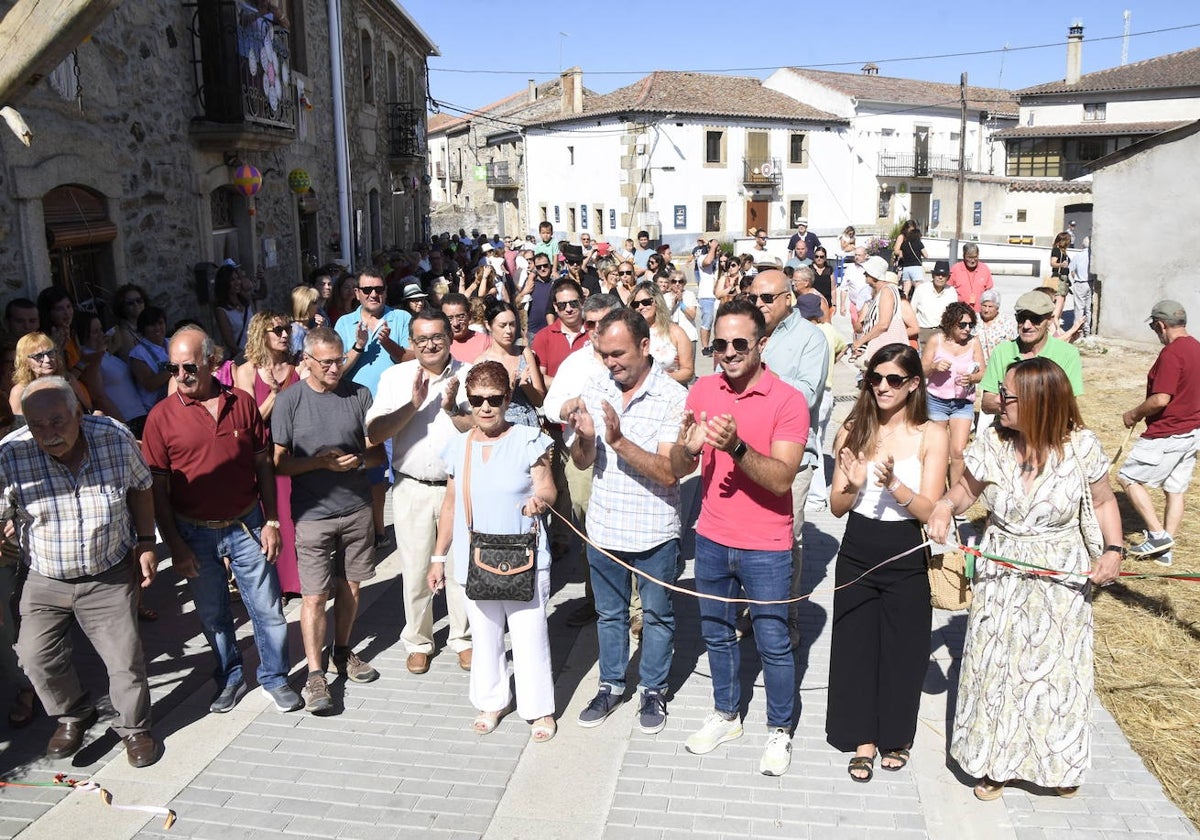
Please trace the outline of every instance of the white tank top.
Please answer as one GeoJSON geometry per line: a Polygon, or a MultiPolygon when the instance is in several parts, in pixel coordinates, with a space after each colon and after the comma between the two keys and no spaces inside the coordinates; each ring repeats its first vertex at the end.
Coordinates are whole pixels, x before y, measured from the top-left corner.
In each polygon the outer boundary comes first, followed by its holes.
{"type": "MultiPolygon", "coordinates": [[[[866,517],[883,521],[897,521],[915,519],[914,515],[896,501],[890,491],[878,484],[875,478],[875,467],[877,462],[872,461],[867,464],[867,480],[861,490],[851,510],[866,517]]],[[[918,493],[921,485],[921,456],[917,454],[893,463],[893,473],[905,486],[918,493]]]]}
{"type": "Polygon", "coordinates": [[[663,333],[652,328],[651,333],[649,350],[656,363],[661,367],[664,372],[670,373],[679,369],[679,363],[677,349],[672,340],[669,332],[663,333]]]}

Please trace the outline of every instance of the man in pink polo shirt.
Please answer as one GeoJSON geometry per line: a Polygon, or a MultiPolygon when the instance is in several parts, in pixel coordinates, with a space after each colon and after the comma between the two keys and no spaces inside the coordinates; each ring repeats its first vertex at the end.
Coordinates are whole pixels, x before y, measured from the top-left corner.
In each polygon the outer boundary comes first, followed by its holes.
{"type": "MultiPolygon", "coordinates": [[[[702,505],[696,528],[695,571],[697,592],[728,598],[744,597],[758,601],[788,600],[792,566],[792,484],[802,459],[809,430],[809,412],[804,396],[768,370],[761,361],[767,338],[765,318],[759,308],[744,300],[733,300],[719,307],[714,327],[713,354],[724,372],[699,379],[689,393],[679,441],[672,449],[672,466],[677,476],[688,475],[700,459],[702,505]]],[[[768,739],[758,770],[765,775],[783,775],[790,765],[795,686],[794,662],[788,635],[788,604],[751,604],[750,611],[766,689],[768,739]]],[[[737,604],[700,599],[701,630],[708,650],[715,710],[685,743],[687,751],[702,755],[743,734],[740,718],[739,651],[735,633],[737,604]]]]}
{"type": "Polygon", "coordinates": [[[947,285],[956,290],[959,300],[970,305],[978,314],[980,310],[982,293],[994,287],[993,279],[989,267],[979,259],[979,246],[974,243],[966,243],[962,249],[962,260],[952,267],[947,285]]]}

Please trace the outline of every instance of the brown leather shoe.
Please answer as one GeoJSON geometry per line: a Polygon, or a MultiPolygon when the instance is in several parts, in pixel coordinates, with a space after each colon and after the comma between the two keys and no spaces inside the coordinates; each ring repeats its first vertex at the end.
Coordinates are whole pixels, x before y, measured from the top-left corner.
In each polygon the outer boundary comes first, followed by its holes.
{"type": "Polygon", "coordinates": [[[160,746],[150,733],[143,732],[127,736],[123,739],[125,746],[128,760],[131,766],[138,768],[145,767],[153,764],[160,758],[160,746]]]}
{"type": "Polygon", "coordinates": [[[413,652],[408,655],[406,661],[406,666],[408,671],[413,674],[425,674],[429,669],[429,662],[430,658],[428,654],[420,652],[413,652]]]}
{"type": "Polygon", "coordinates": [[[468,648],[458,653],[458,660],[460,668],[465,671],[471,671],[473,652],[473,648],[468,648]]]}
{"type": "Polygon", "coordinates": [[[97,720],[97,713],[94,708],[82,721],[62,721],[47,744],[46,757],[52,759],[59,759],[71,756],[81,748],[84,737],[87,731],[97,720]]]}

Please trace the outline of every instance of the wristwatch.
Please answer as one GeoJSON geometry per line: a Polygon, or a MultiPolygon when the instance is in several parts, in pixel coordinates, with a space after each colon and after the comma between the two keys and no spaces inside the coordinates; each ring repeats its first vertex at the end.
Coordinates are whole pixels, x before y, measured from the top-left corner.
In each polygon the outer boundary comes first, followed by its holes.
{"type": "Polygon", "coordinates": [[[280,522],[275,519],[265,520],[262,527],[272,527],[276,529],[280,529],[280,522]]]}
{"type": "Polygon", "coordinates": [[[157,545],[157,537],[153,534],[145,535],[147,534],[137,534],[136,539],[137,544],[144,544],[157,545]]]}
{"type": "Polygon", "coordinates": [[[730,450],[730,454],[733,459],[738,460],[747,452],[748,448],[747,444],[743,441],[739,440],[736,446],[730,450]]]}
{"type": "Polygon", "coordinates": [[[364,352],[365,346],[359,347],[361,346],[352,346],[351,350],[360,354],[364,352]]]}
{"type": "Polygon", "coordinates": [[[1104,547],[1103,553],[1107,553],[1111,551],[1114,551],[1118,553],[1123,560],[1126,556],[1127,551],[1125,546],[1109,544],[1104,547]]]}

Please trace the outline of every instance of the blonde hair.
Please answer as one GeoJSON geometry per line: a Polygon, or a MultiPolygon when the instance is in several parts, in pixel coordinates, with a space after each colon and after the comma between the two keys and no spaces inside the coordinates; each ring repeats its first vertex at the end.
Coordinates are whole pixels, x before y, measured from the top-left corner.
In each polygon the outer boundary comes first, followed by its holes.
{"type": "Polygon", "coordinates": [[[284,324],[288,324],[288,318],[281,312],[270,310],[264,310],[257,313],[252,317],[247,330],[247,339],[245,347],[245,358],[256,367],[264,367],[272,363],[270,352],[266,344],[266,337],[270,328],[278,321],[284,324]]]}
{"type": "Polygon", "coordinates": [[[309,315],[309,311],[319,298],[319,291],[314,286],[300,285],[293,288],[291,295],[291,310],[292,320],[300,322],[307,322],[309,315]]]}
{"type": "Polygon", "coordinates": [[[54,375],[61,375],[63,362],[62,354],[49,336],[41,332],[32,332],[21,337],[17,342],[14,360],[14,367],[12,380],[14,385],[27,385],[35,379],[31,366],[26,362],[30,355],[48,350],[56,350],[54,375]]]}

